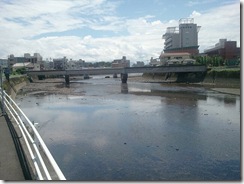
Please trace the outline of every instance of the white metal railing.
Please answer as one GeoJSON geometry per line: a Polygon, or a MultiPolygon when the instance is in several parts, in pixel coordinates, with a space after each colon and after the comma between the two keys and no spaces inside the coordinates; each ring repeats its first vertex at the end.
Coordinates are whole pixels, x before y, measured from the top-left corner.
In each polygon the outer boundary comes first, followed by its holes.
{"type": "Polygon", "coordinates": [[[26,145],[27,149],[25,154],[29,157],[32,163],[29,163],[34,166],[33,168],[33,173],[36,180],[66,180],[66,179],[53,157],[50,152],[40,135],[33,124],[24,113],[6,92],[0,88],[0,97],[2,104],[2,108],[3,112],[9,114],[7,115],[15,121],[23,139],[26,145]]]}

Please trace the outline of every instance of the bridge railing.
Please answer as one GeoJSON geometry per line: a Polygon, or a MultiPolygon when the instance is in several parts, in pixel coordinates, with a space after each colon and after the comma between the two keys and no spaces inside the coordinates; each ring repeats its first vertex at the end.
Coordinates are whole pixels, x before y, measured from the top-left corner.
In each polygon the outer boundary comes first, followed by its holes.
{"type": "Polygon", "coordinates": [[[25,147],[24,151],[26,156],[29,163],[28,164],[31,168],[32,173],[35,180],[66,180],[66,179],[53,157],[34,125],[28,118],[24,113],[6,92],[0,88],[0,97],[2,104],[2,109],[4,113],[7,113],[8,117],[11,118],[11,122],[15,125],[18,135],[21,140],[21,144],[25,147]]]}

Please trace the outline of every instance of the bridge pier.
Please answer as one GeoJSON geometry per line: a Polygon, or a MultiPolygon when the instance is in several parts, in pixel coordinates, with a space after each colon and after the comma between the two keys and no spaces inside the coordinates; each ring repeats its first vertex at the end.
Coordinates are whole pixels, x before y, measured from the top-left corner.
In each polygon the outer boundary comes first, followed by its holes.
{"type": "Polygon", "coordinates": [[[88,74],[84,74],[84,79],[89,79],[90,78],[88,74]]]}
{"type": "Polygon", "coordinates": [[[127,83],[128,75],[128,73],[121,73],[121,79],[122,83],[127,83]]]}
{"type": "Polygon", "coordinates": [[[65,81],[66,85],[69,85],[70,83],[69,75],[65,75],[65,81]]]}

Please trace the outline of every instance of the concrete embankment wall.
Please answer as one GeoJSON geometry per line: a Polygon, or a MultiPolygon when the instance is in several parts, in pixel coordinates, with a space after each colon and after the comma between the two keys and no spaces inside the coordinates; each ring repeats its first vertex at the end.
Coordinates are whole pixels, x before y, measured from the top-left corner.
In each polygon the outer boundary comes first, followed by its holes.
{"type": "Polygon", "coordinates": [[[216,88],[217,87],[221,87],[236,88],[240,88],[241,83],[241,79],[240,68],[226,68],[222,69],[216,68],[211,69],[213,70],[208,71],[206,76],[203,82],[206,84],[214,84],[216,88]]]}
{"type": "Polygon", "coordinates": [[[15,98],[19,90],[29,83],[29,80],[27,76],[20,76],[18,77],[10,78],[10,81],[4,81],[3,85],[3,89],[7,92],[7,94],[11,96],[12,99],[16,99],[15,98]]]}
{"type": "Polygon", "coordinates": [[[240,88],[241,84],[241,81],[239,77],[239,79],[235,78],[225,77],[216,77],[214,80],[212,77],[208,76],[206,76],[203,82],[206,85],[214,85],[216,87],[234,88],[240,88]]]}
{"type": "MultiPolygon", "coordinates": [[[[240,76],[240,70],[236,69],[238,70],[226,70],[228,71],[223,70],[217,71],[219,70],[211,70],[207,72],[205,78],[200,82],[204,85],[209,86],[221,87],[232,88],[240,88],[241,83],[240,76]]],[[[166,78],[166,74],[143,74],[143,78],[147,79],[150,83],[150,81],[155,82],[153,81],[164,82],[169,81],[173,82],[177,82],[179,79],[177,75],[178,74],[173,73],[170,77],[169,79],[165,80],[166,78]]],[[[196,76],[197,75],[192,75],[192,78],[195,78],[196,76]]],[[[190,73],[189,75],[189,79],[191,77],[190,73]]]]}

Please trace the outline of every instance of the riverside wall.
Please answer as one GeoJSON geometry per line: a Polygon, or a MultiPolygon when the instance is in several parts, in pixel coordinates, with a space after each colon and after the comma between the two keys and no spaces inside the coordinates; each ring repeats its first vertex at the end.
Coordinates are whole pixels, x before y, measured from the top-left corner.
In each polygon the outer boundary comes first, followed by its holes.
{"type": "MultiPolygon", "coordinates": [[[[240,70],[232,71],[216,71],[214,72],[211,70],[207,72],[203,79],[199,82],[191,82],[194,83],[199,83],[205,86],[214,87],[236,88],[240,88],[241,84],[241,79],[240,70]]],[[[183,78],[177,77],[179,76],[175,73],[172,73],[170,77],[168,78],[167,79],[167,74],[144,74],[142,75],[144,79],[145,82],[174,82],[187,83],[185,82],[184,82],[183,78]],[[183,80],[178,80],[181,79],[183,80]]],[[[198,78],[197,80],[193,79],[198,77],[197,75],[193,75],[189,73],[188,77],[187,77],[189,81],[198,81],[198,78]]]]}
{"type": "Polygon", "coordinates": [[[16,99],[15,98],[19,90],[25,86],[29,83],[29,80],[27,76],[20,76],[18,77],[10,78],[9,82],[8,80],[4,81],[3,86],[3,88],[12,99],[16,99]]]}

